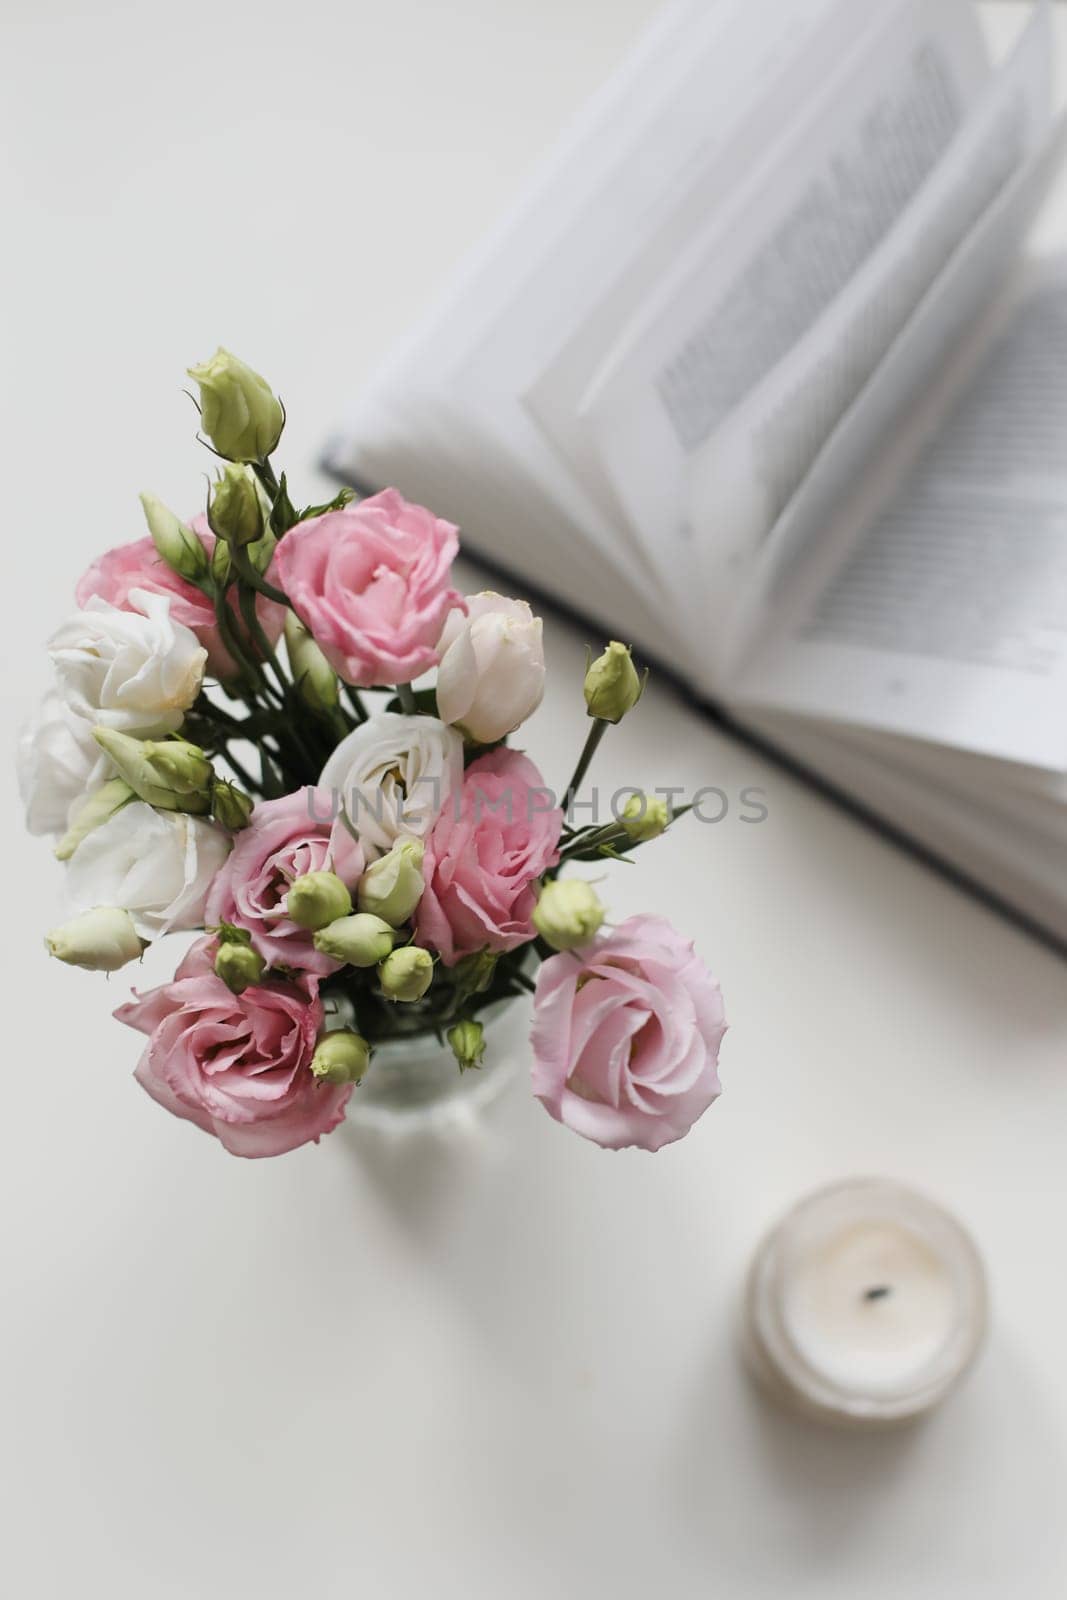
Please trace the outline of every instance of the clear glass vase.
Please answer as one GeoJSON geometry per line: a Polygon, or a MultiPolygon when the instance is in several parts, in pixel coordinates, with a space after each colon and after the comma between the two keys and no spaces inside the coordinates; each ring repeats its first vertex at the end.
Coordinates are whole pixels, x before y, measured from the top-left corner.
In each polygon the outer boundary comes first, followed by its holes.
{"type": "Polygon", "coordinates": [[[527,997],[502,999],[478,1014],[485,1031],[485,1057],[481,1067],[460,1072],[450,1047],[431,1032],[390,1039],[375,1046],[367,1072],[350,1097],[347,1113],[348,1124],[396,1134],[468,1124],[528,1067],[529,1002],[527,997]]]}

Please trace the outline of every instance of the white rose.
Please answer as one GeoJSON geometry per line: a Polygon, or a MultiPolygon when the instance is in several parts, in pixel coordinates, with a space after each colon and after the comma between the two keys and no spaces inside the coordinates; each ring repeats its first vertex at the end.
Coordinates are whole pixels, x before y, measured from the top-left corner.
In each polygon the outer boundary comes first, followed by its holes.
{"type": "Polygon", "coordinates": [[[71,808],[100,784],[108,770],[108,762],[93,739],[89,725],[70,714],[59,695],[53,689],[44,696],[37,714],[20,731],[16,761],[20,794],[26,810],[26,825],[31,834],[60,834],[66,831],[71,808]]]}
{"type": "Polygon", "coordinates": [[[132,735],[157,736],[176,731],[200,689],[207,653],[190,629],[170,618],[170,598],[134,589],[129,597],[140,611],[126,612],[95,596],[63,623],[49,642],[59,692],[71,714],[91,726],[101,724],[132,735]]]}
{"type": "Polygon", "coordinates": [[[344,739],[327,761],[318,783],[336,792],[338,802],[358,832],[368,861],[389,850],[400,836],[421,837],[427,833],[446,799],[463,781],[463,747],[460,735],[433,717],[385,712],[373,716],[344,739]]]}
{"type": "Polygon", "coordinates": [[[468,614],[454,611],[447,620],[437,648],[441,656],[436,691],[439,712],[444,721],[457,726],[476,743],[493,744],[517,728],[540,705],[544,690],[545,670],[541,621],[524,601],[507,599],[489,591],[467,598],[468,614]]]}
{"type": "Polygon", "coordinates": [[[131,801],[79,844],[67,868],[67,897],[72,911],[79,912],[102,906],[122,908],[129,913],[139,937],[150,941],[168,932],[202,927],[205,901],[210,884],[231,849],[231,837],[214,823],[182,813],[157,811],[144,802],[131,801]]]}

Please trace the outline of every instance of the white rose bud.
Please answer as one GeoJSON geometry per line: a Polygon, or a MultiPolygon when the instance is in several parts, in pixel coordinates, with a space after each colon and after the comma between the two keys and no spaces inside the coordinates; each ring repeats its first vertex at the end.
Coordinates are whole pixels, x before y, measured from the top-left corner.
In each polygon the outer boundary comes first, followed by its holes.
{"type": "Polygon", "coordinates": [[[393,949],[397,936],[394,929],[382,919],[369,913],[356,913],[339,919],[314,933],[313,940],[316,950],[334,960],[363,969],[378,965],[393,949]]]}
{"type": "Polygon", "coordinates": [[[405,946],[392,952],[377,968],[381,992],[386,999],[407,1003],[415,1003],[423,997],[431,985],[433,974],[433,958],[428,950],[414,946],[405,946]]]}
{"type": "Polygon", "coordinates": [[[199,386],[202,430],[221,456],[231,461],[253,463],[264,460],[275,450],[284,425],[284,412],[279,401],[261,376],[221,346],[209,360],[186,370],[199,386]]]}
{"type": "Polygon", "coordinates": [[[421,899],[424,888],[422,869],[424,847],[421,839],[400,839],[391,850],[371,865],[362,876],[358,889],[358,905],[360,911],[378,916],[393,927],[398,927],[409,920],[421,899]]]}
{"type": "Polygon", "coordinates": [[[439,714],[446,723],[457,726],[471,742],[482,744],[495,743],[520,726],[541,703],[546,679],[541,620],[524,601],[507,599],[489,591],[468,597],[466,617],[457,610],[447,619],[438,648],[441,657],[436,691],[439,714]]]}
{"type": "Polygon", "coordinates": [[[604,909],[590,883],[580,879],[556,880],[544,884],[532,916],[533,924],[542,938],[556,951],[574,949],[587,943],[597,933],[604,919],[604,909]]]}
{"type": "Polygon", "coordinates": [[[190,580],[198,582],[205,580],[210,571],[208,553],[195,533],[155,496],[143,491],[140,497],[146,521],[154,545],[161,558],[178,574],[190,580]]]}
{"type": "Polygon", "coordinates": [[[122,908],[96,907],[73,918],[46,936],[46,947],[51,955],[65,963],[96,971],[110,972],[118,970],[141,955],[145,943],[138,935],[129,913],[122,908]]]}
{"type": "Polygon", "coordinates": [[[62,861],[69,860],[79,845],[89,834],[109,820],[120,809],[135,798],[135,790],[121,778],[114,778],[105,782],[72,808],[68,830],[55,848],[55,856],[62,861]]]}
{"type": "Polygon", "coordinates": [[[299,692],[308,705],[317,710],[336,706],[339,699],[339,681],[311,634],[290,610],[286,615],[284,632],[291,671],[299,692]]]}

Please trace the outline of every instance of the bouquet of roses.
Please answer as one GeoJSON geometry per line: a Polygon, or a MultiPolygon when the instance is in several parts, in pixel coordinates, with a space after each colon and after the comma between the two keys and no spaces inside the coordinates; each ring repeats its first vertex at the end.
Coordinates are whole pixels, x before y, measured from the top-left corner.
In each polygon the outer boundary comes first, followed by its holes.
{"type": "Polygon", "coordinates": [[[638,915],[612,928],[590,883],[560,876],[567,864],[627,857],[673,821],[663,800],[633,792],[605,825],[572,826],[570,808],[601,736],[636,704],[643,686],[626,647],[614,642],[588,667],[584,689],[591,725],[573,777],[559,800],[509,739],[541,701],[545,674],[540,621],[525,602],[487,593],[464,598],[450,586],[459,530],[391,489],[356,504],[347,488],[328,503],[299,509],[273,460],[286,420],[281,403],[259,375],[223,350],[189,374],[199,386],[202,440],[222,462],[202,513],[185,524],[150,494],[142,497],[149,535],[102,554],[77,584],[76,608],[49,641],[55,682],[20,746],[20,775],[30,831],[55,835],[72,914],[46,941],[58,959],[112,973],[170,931],[201,930],[169,982],[119,1008],[117,1018],[148,1036],[136,1075],[150,1096],[242,1156],[278,1155],[334,1129],[384,1041],[433,1033],[442,1043],[442,1071],[480,1068],[487,1007],[533,990],[533,1091],[555,1118],[606,1147],[658,1147],[683,1135],[718,1095],[717,1054],[725,1026],[719,990],[690,947],[662,918],[638,915]]]}

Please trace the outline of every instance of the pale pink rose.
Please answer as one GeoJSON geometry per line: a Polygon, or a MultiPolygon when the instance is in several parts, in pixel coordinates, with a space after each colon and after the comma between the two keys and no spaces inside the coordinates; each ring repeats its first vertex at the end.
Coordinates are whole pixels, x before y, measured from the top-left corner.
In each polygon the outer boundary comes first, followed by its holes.
{"type": "Polygon", "coordinates": [[[169,1111],[217,1137],[230,1154],[248,1157],[277,1156],[328,1133],[342,1120],[352,1085],[335,1086],[315,1079],[309,1068],[324,1017],[314,977],[295,982],[272,978],[235,996],[214,973],[215,942],[206,938],[195,943],[170,982],[117,1009],[115,1018],[150,1036],[134,1075],[149,1094],[169,1111]]]}
{"type": "Polygon", "coordinates": [[[542,636],[542,620],[534,615],[526,601],[507,599],[489,590],[467,597],[467,615],[454,611],[447,620],[438,645],[440,660],[436,688],[437,711],[444,722],[458,727],[475,743],[492,745],[514,731],[541,705],[546,673],[542,636]]]}
{"type": "Polygon", "coordinates": [[[636,1146],[653,1151],[684,1136],[722,1091],[717,1073],[718,1052],[726,1028],[721,991],[692,948],[664,918],[644,914],[632,917],[579,950],[560,953],[543,962],[537,980],[531,1041],[534,1054],[532,1089],[555,1119],[606,1148],[636,1146]]]}
{"type": "Polygon", "coordinates": [[[279,544],[275,558],[279,580],[292,605],[339,676],[351,684],[366,687],[408,682],[437,663],[436,646],[448,611],[464,602],[450,586],[450,569],[458,549],[458,528],[421,506],[406,501],[395,489],[388,489],[360,503],[307,520],[290,530],[279,544]]]}
{"type": "Polygon", "coordinates": [[[212,883],[205,910],[205,926],[212,927],[227,921],[249,932],[254,949],[270,965],[278,964],[322,977],[338,970],[339,963],[315,950],[312,933],[293,922],[284,914],[289,887],[296,878],[317,870],[332,870],[353,890],[364,869],[364,852],[340,818],[333,820],[333,796],[329,789],[307,787],[275,800],[257,802],[249,826],[237,833],[235,846],[212,883]]]}
{"type": "Polygon", "coordinates": [[[558,845],[563,819],[533,762],[521,754],[502,748],[478,759],[467,769],[461,789],[448,798],[425,842],[423,869],[426,884],[417,915],[417,941],[439,952],[445,966],[479,950],[508,951],[535,936],[531,918],[536,902],[535,884],[545,870],[558,861],[558,845]]]}
{"type": "MultiPolygon", "coordinates": [[[[233,658],[221,641],[213,603],[204,593],[171,569],[158,553],[149,536],[115,547],[96,560],[77,582],[76,601],[81,608],[93,594],[128,612],[140,609],[131,598],[132,590],[143,590],[171,597],[170,618],[190,628],[208,653],[208,668],[218,679],[230,678],[237,672],[233,658]]],[[[272,646],[279,638],[283,628],[286,608],[263,597],[257,596],[257,617],[272,646]]],[[[216,540],[203,513],[189,523],[210,557],[216,540]]],[[[237,612],[236,588],[231,589],[229,599],[243,641],[247,634],[237,612]]]]}

